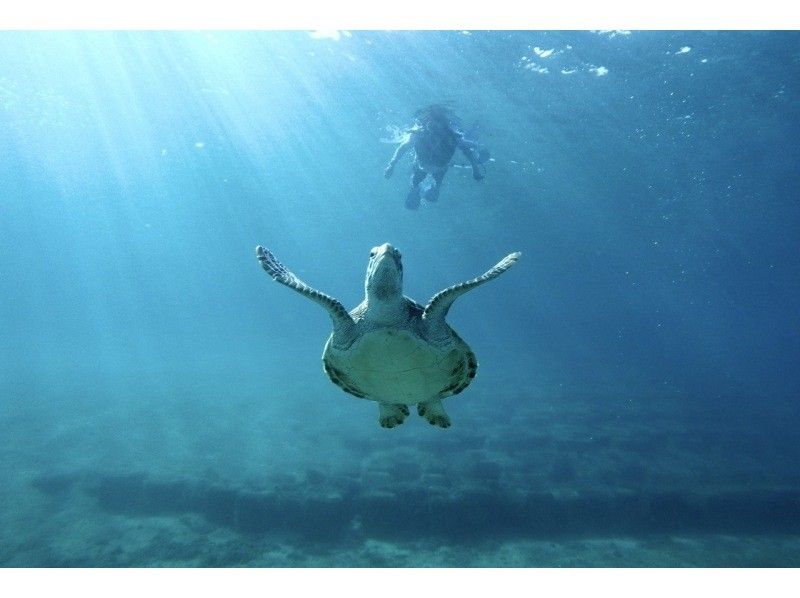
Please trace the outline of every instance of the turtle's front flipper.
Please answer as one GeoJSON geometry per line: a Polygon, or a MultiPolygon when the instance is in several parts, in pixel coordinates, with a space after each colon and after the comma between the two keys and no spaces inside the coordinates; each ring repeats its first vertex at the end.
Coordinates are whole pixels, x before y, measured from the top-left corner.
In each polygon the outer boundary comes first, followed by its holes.
{"type": "Polygon", "coordinates": [[[434,324],[443,324],[448,311],[455,299],[472,289],[494,279],[514,265],[520,256],[521,252],[515,252],[505,257],[492,268],[477,278],[446,288],[435,295],[424,309],[423,318],[434,324]]]}
{"type": "Polygon", "coordinates": [[[418,414],[426,419],[430,424],[445,428],[450,427],[451,423],[449,418],[442,405],[441,400],[437,399],[431,401],[420,403],[417,406],[418,414]]]}
{"type": "Polygon", "coordinates": [[[270,251],[260,246],[256,246],[256,256],[264,270],[276,281],[292,289],[324,307],[330,315],[335,327],[348,326],[353,324],[353,320],[339,301],[330,296],[311,287],[301,280],[278,261],[270,251]]]}

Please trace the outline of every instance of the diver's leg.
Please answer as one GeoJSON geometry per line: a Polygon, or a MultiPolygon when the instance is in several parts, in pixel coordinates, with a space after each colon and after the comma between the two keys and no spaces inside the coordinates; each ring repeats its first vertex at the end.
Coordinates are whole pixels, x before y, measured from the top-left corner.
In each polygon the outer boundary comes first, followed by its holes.
{"type": "Polygon", "coordinates": [[[434,202],[438,200],[440,190],[442,181],[447,169],[438,169],[433,172],[433,183],[426,191],[424,195],[425,201],[434,202]]]}
{"type": "Polygon", "coordinates": [[[418,414],[428,420],[430,424],[445,428],[450,427],[450,419],[443,407],[440,399],[435,399],[430,401],[419,403],[417,406],[418,414]]]}
{"type": "Polygon", "coordinates": [[[419,187],[422,181],[426,178],[427,172],[418,165],[415,165],[411,180],[411,187],[406,198],[405,203],[406,208],[411,209],[417,209],[420,204],[420,191],[419,187]]]}

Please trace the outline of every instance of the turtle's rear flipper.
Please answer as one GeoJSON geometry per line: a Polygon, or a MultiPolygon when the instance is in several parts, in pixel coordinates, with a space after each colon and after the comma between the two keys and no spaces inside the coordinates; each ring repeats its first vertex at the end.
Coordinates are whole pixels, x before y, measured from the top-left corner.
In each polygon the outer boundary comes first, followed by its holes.
{"type": "Polygon", "coordinates": [[[403,405],[390,404],[386,403],[379,403],[379,422],[382,427],[387,428],[392,428],[402,424],[409,413],[407,406],[403,405]]]}
{"type": "Polygon", "coordinates": [[[443,407],[440,399],[417,404],[418,414],[426,419],[430,424],[438,426],[442,428],[448,428],[451,424],[450,419],[443,407]]]}

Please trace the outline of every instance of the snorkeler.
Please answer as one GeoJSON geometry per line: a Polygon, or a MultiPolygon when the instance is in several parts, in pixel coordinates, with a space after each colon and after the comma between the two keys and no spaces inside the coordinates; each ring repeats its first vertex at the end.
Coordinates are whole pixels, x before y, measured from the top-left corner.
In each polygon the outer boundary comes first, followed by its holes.
{"type": "Polygon", "coordinates": [[[430,202],[438,200],[441,184],[456,149],[461,150],[470,162],[474,180],[479,181],[485,178],[479,166],[488,160],[489,155],[487,150],[479,147],[475,142],[467,139],[461,128],[458,120],[450,109],[444,106],[435,104],[416,111],[414,125],[405,131],[405,136],[389,162],[384,174],[387,179],[393,174],[395,164],[409,149],[413,149],[413,172],[411,180],[411,188],[406,198],[405,205],[408,209],[418,209],[421,197],[430,202]],[[429,174],[433,180],[421,190],[421,185],[429,174]]]}

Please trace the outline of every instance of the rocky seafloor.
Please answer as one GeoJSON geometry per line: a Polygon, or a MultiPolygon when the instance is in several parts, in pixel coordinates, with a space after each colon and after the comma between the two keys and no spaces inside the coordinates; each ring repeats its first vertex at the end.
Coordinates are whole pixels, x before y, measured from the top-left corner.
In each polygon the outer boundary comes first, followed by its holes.
{"type": "Polygon", "coordinates": [[[454,414],[454,428],[438,431],[415,417],[396,430],[381,430],[373,420],[347,415],[331,430],[291,417],[313,407],[310,403],[264,412],[223,408],[180,429],[180,401],[156,409],[152,404],[87,412],[45,421],[21,410],[5,412],[0,519],[0,563],[4,566],[259,566],[417,567],[436,566],[545,567],[596,566],[800,566],[800,450],[795,440],[797,412],[764,406],[743,409],[741,400],[722,410],[675,398],[640,400],[577,396],[531,401],[506,396],[503,412],[476,397],[454,414]],[[264,435],[264,427],[277,420],[284,422],[264,435]]]}

